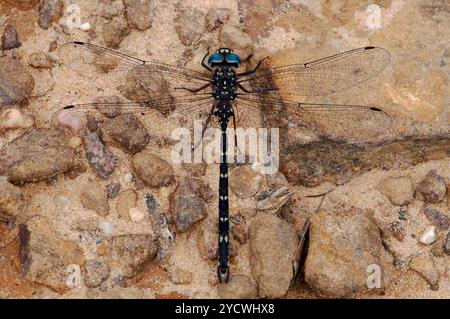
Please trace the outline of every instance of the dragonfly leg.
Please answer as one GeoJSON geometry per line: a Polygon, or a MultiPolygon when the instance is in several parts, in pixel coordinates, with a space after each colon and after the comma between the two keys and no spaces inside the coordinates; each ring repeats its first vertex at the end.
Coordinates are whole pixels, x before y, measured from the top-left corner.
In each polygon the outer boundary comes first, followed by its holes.
{"type": "Polygon", "coordinates": [[[201,87],[194,89],[189,88],[185,87],[176,87],[173,89],[183,89],[188,91],[192,93],[197,93],[211,85],[209,82],[207,83],[206,84],[201,86],[201,87]]]}
{"type": "Polygon", "coordinates": [[[262,62],[268,58],[269,57],[264,57],[266,58],[261,59],[253,69],[240,73],[237,74],[238,77],[240,77],[248,75],[256,72],[260,66],[262,62]]]}
{"type": "Polygon", "coordinates": [[[207,52],[203,58],[201,64],[202,66],[210,72],[212,72],[212,68],[208,66],[205,62],[206,57],[209,55],[209,48],[208,46],[207,52]]]}
{"type": "Polygon", "coordinates": [[[238,86],[243,92],[248,93],[266,93],[272,91],[277,91],[278,89],[277,87],[267,88],[262,89],[264,90],[250,90],[244,87],[242,84],[238,83],[238,86]]]}
{"type": "Polygon", "coordinates": [[[233,109],[236,113],[236,125],[239,125],[240,122],[243,114],[245,113],[245,110],[243,110],[240,112],[239,113],[238,106],[237,104],[231,104],[233,105],[233,109]]]}
{"type": "Polygon", "coordinates": [[[232,118],[233,118],[234,134],[234,140],[236,149],[240,152],[240,150],[238,146],[237,139],[237,135],[236,118],[234,108],[233,106],[232,118]]]}
{"type": "Polygon", "coordinates": [[[253,92],[244,87],[242,84],[238,83],[238,86],[243,92],[248,93],[253,93],[253,92]]]}
{"type": "Polygon", "coordinates": [[[304,196],[310,198],[319,197],[323,197],[334,190],[335,189],[331,189],[323,193],[319,194],[309,195],[304,196]]]}
{"type": "Polygon", "coordinates": [[[195,150],[200,144],[203,139],[204,135],[205,132],[209,124],[213,114],[214,114],[214,110],[216,106],[215,104],[214,104],[210,111],[210,112],[202,129],[201,138],[199,142],[191,148],[193,149],[191,150],[195,150]]]}

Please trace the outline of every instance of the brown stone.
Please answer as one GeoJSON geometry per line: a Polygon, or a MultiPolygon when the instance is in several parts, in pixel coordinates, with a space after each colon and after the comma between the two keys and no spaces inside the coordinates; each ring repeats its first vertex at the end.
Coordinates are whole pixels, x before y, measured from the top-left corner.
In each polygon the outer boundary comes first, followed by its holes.
{"type": "Polygon", "coordinates": [[[69,274],[68,267],[74,265],[81,267],[84,262],[83,251],[75,242],[61,238],[56,231],[45,218],[37,217],[31,220],[26,224],[20,225],[19,240],[20,238],[20,260],[21,272],[27,279],[46,286],[58,292],[63,292],[69,289],[67,282],[69,274]]]}
{"type": "Polygon", "coordinates": [[[363,290],[367,288],[368,266],[373,265],[381,266],[381,256],[382,244],[379,228],[368,212],[356,209],[345,212],[333,212],[321,211],[311,219],[308,254],[305,264],[305,281],[320,296],[340,298],[348,296],[354,292],[363,290]]]}
{"type": "Polygon", "coordinates": [[[137,176],[148,186],[152,188],[158,188],[170,185],[173,181],[173,170],[170,164],[161,158],[156,155],[144,151],[136,154],[132,160],[132,166],[137,176]]]}
{"type": "Polygon", "coordinates": [[[299,239],[294,229],[290,224],[271,214],[260,214],[254,219],[249,229],[250,259],[252,273],[258,284],[259,296],[263,298],[278,298],[285,295],[290,285],[293,275],[292,261],[299,239]]]}

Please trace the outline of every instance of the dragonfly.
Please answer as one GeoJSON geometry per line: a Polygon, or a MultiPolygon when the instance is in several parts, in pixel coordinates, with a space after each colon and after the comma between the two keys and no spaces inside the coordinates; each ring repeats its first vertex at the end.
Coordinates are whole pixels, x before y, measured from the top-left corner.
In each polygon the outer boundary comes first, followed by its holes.
{"type": "Polygon", "coordinates": [[[211,54],[208,49],[201,62],[204,72],[153,60],[144,60],[87,42],[72,42],[61,45],[60,53],[63,63],[81,75],[97,80],[102,77],[109,77],[109,85],[114,85],[114,81],[124,81],[130,73],[139,79],[139,85],[151,92],[144,91],[132,101],[121,101],[74,104],[65,106],[64,110],[92,110],[120,106],[123,113],[149,114],[163,109],[188,115],[197,110],[204,110],[208,115],[202,129],[202,136],[212,119],[216,119],[221,129],[218,202],[218,257],[217,274],[219,283],[228,282],[230,276],[229,255],[229,206],[227,148],[227,129],[231,121],[236,129],[236,114],[237,107],[260,109],[262,104],[275,110],[287,110],[290,121],[315,125],[324,122],[342,126],[358,136],[369,137],[376,136],[388,130],[392,124],[392,119],[386,112],[376,106],[315,103],[304,103],[295,98],[287,100],[273,94],[281,89],[292,96],[308,97],[330,95],[350,88],[368,80],[382,71],[390,63],[390,55],[388,51],[379,47],[369,46],[355,49],[305,63],[265,67],[263,58],[254,67],[245,71],[238,72],[241,62],[240,56],[224,46],[211,54]],[[168,79],[166,84],[155,88],[155,81],[168,79]]]}

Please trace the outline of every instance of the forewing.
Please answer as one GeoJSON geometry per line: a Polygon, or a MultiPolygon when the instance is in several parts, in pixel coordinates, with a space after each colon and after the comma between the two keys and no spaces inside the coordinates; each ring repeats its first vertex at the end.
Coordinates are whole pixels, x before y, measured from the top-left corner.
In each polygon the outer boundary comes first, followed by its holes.
{"type": "Polygon", "coordinates": [[[102,102],[92,102],[65,107],[74,111],[109,109],[119,107],[123,113],[152,113],[154,109],[164,112],[178,108],[185,111],[193,109],[200,104],[212,103],[212,97],[207,90],[197,93],[192,93],[179,87],[194,88],[208,84],[211,80],[200,72],[167,64],[151,61],[146,61],[106,48],[92,44],[81,42],[69,42],[60,47],[58,53],[63,65],[74,71],[79,76],[90,80],[97,87],[111,91],[115,90],[132,102],[116,102],[112,103],[102,102]]]}
{"type": "Polygon", "coordinates": [[[366,47],[352,50],[314,61],[302,64],[295,64],[283,66],[276,66],[259,70],[251,75],[244,76],[240,79],[240,83],[255,92],[260,93],[281,89],[285,92],[292,95],[309,96],[316,96],[333,94],[347,89],[371,78],[381,72],[390,63],[390,55],[387,50],[377,47],[366,47]]]}
{"type": "Polygon", "coordinates": [[[118,76],[123,78],[123,73],[135,69],[139,66],[138,72],[144,77],[153,73],[157,73],[169,78],[176,80],[178,83],[182,82],[187,85],[195,83],[204,84],[211,81],[208,76],[200,72],[181,67],[154,61],[146,61],[106,48],[93,44],[82,42],[70,42],[61,46],[57,52],[63,64],[83,76],[91,78],[97,78],[103,74],[112,73],[118,73],[118,76]]]}

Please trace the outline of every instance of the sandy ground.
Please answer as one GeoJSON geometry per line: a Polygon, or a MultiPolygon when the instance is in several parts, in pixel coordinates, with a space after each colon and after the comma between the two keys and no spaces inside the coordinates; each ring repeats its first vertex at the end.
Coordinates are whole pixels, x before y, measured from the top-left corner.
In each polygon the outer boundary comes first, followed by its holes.
{"type": "MultiPolygon", "coordinates": [[[[209,279],[215,276],[215,267],[201,258],[197,248],[198,235],[200,224],[187,234],[178,234],[173,247],[173,255],[169,262],[172,266],[193,272],[192,284],[186,285],[173,285],[166,271],[156,265],[151,265],[130,284],[153,292],[159,298],[176,297],[217,297],[216,291],[209,283],[209,279]]],[[[397,217],[398,207],[393,206],[376,188],[387,176],[409,176],[415,185],[432,169],[436,169],[438,174],[450,180],[449,158],[420,164],[403,170],[372,170],[335,189],[322,204],[325,209],[337,206],[367,208],[374,210],[378,225],[387,225],[397,217]]],[[[39,214],[50,218],[52,224],[62,237],[78,242],[78,235],[73,229],[79,220],[95,216],[95,212],[86,210],[76,198],[88,177],[96,178],[90,170],[87,174],[74,180],[60,178],[50,186],[43,182],[28,184],[21,187],[29,203],[28,214],[39,214]]],[[[29,68],[36,81],[36,87],[27,109],[35,115],[37,127],[51,127],[54,114],[64,105],[92,101],[92,97],[115,93],[110,86],[102,86],[100,91],[89,82],[79,77],[70,70],[57,66],[50,70],[37,70],[29,68]]],[[[177,64],[184,61],[183,56],[185,49],[170,23],[175,18],[178,1],[170,1],[158,4],[152,28],[141,32],[134,31],[120,44],[120,51],[145,59],[154,58],[167,63],[177,64]]],[[[430,290],[428,284],[413,271],[402,271],[394,267],[392,255],[384,250],[382,257],[385,269],[383,276],[384,292],[364,293],[353,296],[359,298],[385,297],[390,298],[450,298],[450,257],[439,258],[437,266],[442,276],[440,287],[437,291],[430,290]]],[[[78,30],[69,36],[61,32],[58,27],[43,30],[37,26],[37,13],[32,11],[21,12],[14,10],[3,13],[17,26],[23,44],[19,51],[22,61],[26,65],[31,53],[46,50],[54,39],[60,44],[72,40],[90,40],[86,31],[78,30]]],[[[17,270],[17,259],[11,261],[17,251],[17,243],[14,239],[15,230],[8,230],[1,224],[0,235],[8,239],[0,244],[0,296],[55,296],[49,289],[22,280],[17,270]]],[[[257,38],[254,45],[256,57],[264,52],[274,53],[297,46],[300,41],[308,41],[308,34],[276,27],[265,37],[257,38]]],[[[172,130],[180,126],[181,119],[175,114],[168,119],[160,114],[140,118],[153,138],[148,148],[170,161],[170,147],[159,148],[154,140],[169,136],[172,130]]],[[[416,238],[427,225],[427,219],[420,214],[421,204],[417,201],[408,208],[412,222],[408,224],[404,241],[399,249],[406,254],[417,253],[426,248],[419,248],[416,238]]],[[[335,38],[331,40],[337,50],[366,44],[368,38],[358,34],[358,29],[351,26],[334,26],[335,38]]],[[[335,186],[325,184],[315,188],[311,188],[289,185],[296,193],[294,197],[297,206],[306,211],[313,211],[319,200],[303,197],[309,194],[316,194],[335,186]]],[[[206,13],[210,8],[229,8],[232,13],[230,20],[235,24],[239,21],[237,1],[193,1],[182,1],[181,5],[186,7],[193,6],[206,13]]],[[[125,222],[117,217],[117,213],[113,211],[106,219],[113,224],[116,234],[127,233],[145,233],[152,226],[147,219],[138,224],[125,222]]],[[[132,188],[133,184],[124,182],[125,174],[132,171],[129,156],[116,148],[110,149],[120,157],[122,163],[108,181],[101,181],[102,187],[111,182],[121,182],[123,189],[132,188]]],[[[248,243],[239,247],[239,255],[232,265],[237,273],[251,274],[248,262],[249,248],[248,243]]],[[[287,298],[313,298],[314,294],[302,284],[296,284],[287,293],[287,298]]],[[[210,164],[203,179],[214,191],[218,186],[218,167],[210,164]]],[[[403,1],[392,1],[390,9],[383,16],[383,23],[389,24],[400,10],[405,10],[403,1]]],[[[93,1],[76,0],[81,9],[81,20],[92,22],[93,1]]],[[[253,206],[253,201],[241,201],[233,193],[230,197],[230,211],[234,212],[253,206]]],[[[162,207],[168,207],[168,194],[173,190],[172,186],[151,192],[162,207]]],[[[260,126],[259,115],[248,110],[241,120],[244,126],[260,126]]],[[[205,47],[194,47],[193,57],[185,66],[195,68],[204,53],[205,47]]],[[[315,2],[293,1],[304,5],[319,18],[323,17],[323,8],[315,2]]],[[[96,249],[95,243],[80,241],[86,258],[94,256],[96,249]]],[[[4,146],[24,131],[15,130],[0,137],[0,147],[4,146]]],[[[436,121],[433,128],[442,128],[446,121],[445,114],[428,122],[436,121]]],[[[207,208],[209,218],[214,221],[217,213],[215,205],[207,208]]],[[[174,166],[176,177],[187,175],[181,166],[174,166]]],[[[83,291],[72,291],[66,297],[83,295],[83,291]]],[[[139,199],[143,198],[149,190],[139,189],[139,199]]],[[[444,203],[435,207],[448,211],[448,206],[444,203]]],[[[67,17],[67,13],[60,20],[61,25],[67,17]]],[[[115,207],[115,200],[111,200],[110,207],[115,207]]],[[[409,115],[418,116],[413,109],[409,115]]],[[[404,110],[396,114],[409,113],[404,110]]]]}

